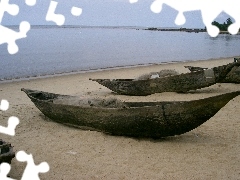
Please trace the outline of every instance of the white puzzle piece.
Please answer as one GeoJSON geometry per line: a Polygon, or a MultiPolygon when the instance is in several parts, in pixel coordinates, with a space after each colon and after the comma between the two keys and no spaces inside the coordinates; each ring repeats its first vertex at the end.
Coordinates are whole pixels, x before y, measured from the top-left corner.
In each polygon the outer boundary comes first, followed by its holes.
{"type": "Polygon", "coordinates": [[[36,0],[25,0],[25,3],[29,6],[34,6],[36,4],[36,0]]]}
{"type": "Polygon", "coordinates": [[[58,26],[62,26],[64,24],[65,20],[65,19],[64,15],[60,14],[55,14],[55,10],[58,4],[59,3],[55,1],[51,1],[49,7],[46,17],[46,21],[51,21],[55,22],[58,26]]]}
{"type": "Polygon", "coordinates": [[[1,100],[0,106],[0,110],[4,111],[8,110],[9,106],[9,102],[7,100],[3,99],[4,100],[1,100]]]}
{"type": "MultiPolygon", "coordinates": [[[[6,127],[0,126],[0,133],[2,133],[12,136],[16,135],[15,134],[15,129],[16,127],[19,123],[19,119],[17,117],[13,116],[11,116],[8,120],[8,127],[6,127]]],[[[3,99],[2,101],[1,99],[0,110],[4,111],[8,110],[9,106],[9,102],[8,101],[3,99]]]]}
{"type": "Polygon", "coordinates": [[[7,12],[11,15],[14,16],[18,14],[19,12],[19,7],[15,4],[9,4],[9,0],[1,0],[0,3],[0,24],[1,24],[4,13],[7,12]]]}
{"type": "MultiPolygon", "coordinates": [[[[49,7],[48,11],[46,15],[46,21],[51,21],[55,22],[58,26],[62,26],[64,24],[65,20],[65,16],[61,14],[55,14],[55,11],[57,7],[58,3],[59,2],[53,1],[51,1],[49,7]]],[[[82,9],[78,7],[73,6],[71,9],[71,14],[74,16],[80,16],[82,13],[82,9]]]]}
{"type": "Polygon", "coordinates": [[[80,16],[82,13],[82,9],[74,6],[71,8],[71,14],[74,16],[80,16]]]}
{"type": "Polygon", "coordinates": [[[14,179],[13,179],[9,177],[7,177],[7,176],[11,169],[11,166],[7,163],[4,163],[0,164],[0,180],[16,180],[14,179]]]}
{"type": "Polygon", "coordinates": [[[8,127],[6,127],[0,126],[0,133],[3,133],[7,135],[14,136],[15,134],[15,129],[16,127],[19,123],[19,119],[17,117],[13,116],[11,116],[8,120],[8,127]]]}
{"type": "Polygon", "coordinates": [[[138,0],[130,0],[128,1],[132,4],[138,2],[138,0]]]}
{"type": "Polygon", "coordinates": [[[24,21],[22,23],[21,21],[19,28],[19,32],[17,32],[4,26],[0,25],[0,45],[6,43],[8,44],[8,51],[10,54],[14,54],[17,53],[19,48],[18,47],[15,41],[19,39],[25,38],[27,37],[27,33],[30,29],[30,24],[28,22],[24,21]]]}
{"type": "Polygon", "coordinates": [[[16,155],[17,160],[21,162],[27,162],[27,165],[22,176],[21,180],[40,180],[39,176],[39,173],[44,173],[48,172],[50,168],[47,162],[43,162],[38,165],[35,165],[33,158],[31,154],[28,154],[23,151],[18,151],[16,155]]]}
{"type": "MultiPolygon", "coordinates": [[[[24,21],[20,23],[19,30],[19,32],[16,32],[6,27],[1,25],[2,19],[5,12],[8,12],[9,14],[14,16],[18,14],[19,12],[19,7],[15,4],[9,4],[9,0],[1,0],[0,3],[0,45],[6,43],[8,44],[8,51],[10,54],[14,54],[18,52],[18,47],[15,41],[19,39],[24,38],[27,36],[27,33],[30,29],[30,25],[29,23],[24,21]]],[[[34,0],[27,0],[25,1],[28,2],[29,5],[30,3],[31,2],[29,1],[34,2],[34,0]]],[[[35,4],[33,3],[31,3],[31,4],[35,4]]]]}

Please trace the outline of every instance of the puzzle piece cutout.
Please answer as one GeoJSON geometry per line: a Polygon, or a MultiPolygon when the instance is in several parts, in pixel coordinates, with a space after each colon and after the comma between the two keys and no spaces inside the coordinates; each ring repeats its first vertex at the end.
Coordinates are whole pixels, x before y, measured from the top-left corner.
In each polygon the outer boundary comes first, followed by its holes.
{"type": "MultiPolygon", "coordinates": [[[[27,33],[30,29],[30,25],[28,22],[24,21],[23,20],[20,24],[19,28],[19,32],[14,31],[0,24],[0,41],[0,45],[6,43],[8,44],[8,51],[10,54],[14,54],[18,52],[18,46],[17,46],[15,41],[19,39],[21,39],[27,37],[27,33]]],[[[2,22],[2,19],[5,12],[8,12],[9,14],[14,16],[18,14],[19,13],[19,9],[18,5],[14,4],[9,4],[9,0],[1,0],[0,3],[0,23],[2,22]]],[[[36,4],[36,0],[25,0],[25,3],[30,6],[32,6],[36,4]]]]}
{"type": "Polygon", "coordinates": [[[27,37],[27,33],[30,29],[30,24],[28,22],[24,21],[23,20],[20,24],[19,28],[19,32],[14,31],[4,26],[0,25],[0,44],[8,43],[8,51],[10,54],[14,54],[18,52],[18,46],[17,46],[15,41],[19,39],[21,39],[27,37]]]}
{"type": "Polygon", "coordinates": [[[19,12],[19,7],[15,4],[9,4],[9,0],[1,0],[0,3],[0,24],[2,21],[2,19],[5,12],[8,12],[10,15],[14,16],[18,14],[19,12]]]}
{"type": "Polygon", "coordinates": [[[54,22],[59,26],[63,25],[65,21],[65,19],[64,15],[60,14],[55,14],[55,10],[58,4],[59,3],[55,1],[51,1],[49,7],[46,17],[46,21],[52,21],[54,22]]]}
{"type": "MultiPolygon", "coordinates": [[[[21,162],[27,162],[27,165],[23,173],[21,180],[40,180],[39,176],[39,173],[43,173],[48,172],[50,168],[48,164],[49,163],[43,162],[38,165],[35,165],[32,155],[30,153],[29,155],[23,151],[19,151],[16,155],[17,160],[21,162]]],[[[19,120],[17,117],[11,116],[8,121],[8,127],[6,128],[0,126],[0,133],[3,133],[14,136],[15,134],[15,129],[18,124],[19,124],[19,120]]],[[[8,173],[10,172],[11,166],[7,163],[1,163],[0,166],[0,180],[16,180],[14,179],[7,177],[8,173]]],[[[6,111],[9,107],[9,102],[6,100],[1,100],[0,109],[6,111]]]]}
{"type": "MultiPolygon", "coordinates": [[[[21,180],[40,180],[39,175],[39,173],[44,173],[48,172],[50,168],[48,164],[49,163],[43,162],[38,165],[35,165],[33,158],[31,154],[28,154],[23,151],[19,151],[16,155],[17,160],[21,162],[27,162],[27,165],[23,173],[21,180]]],[[[11,167],[8,163],[7,163],[4,163],[0,164],[0,179],[3,180],[16,180],[8,177],[7,176],[10,171],[11,167]]]]}
{"type": "Polygon", "coordinates": [[[50,168],[47,162],[43,162],[38,165],[35,165],[32,155],[33,154],[28,154],[23,151],[18,151],[16,155],[17,160],[21,162],[27,162],[27,165],[22,176],[21,180],[40,180],[39,176],[39,173],[44,173],[48,172],[50,168]]]}
{"type": "MultiPolygon", "coordinates": [[[[229,33],[233,35],[237,34],[239,30],[240,26],[240,13],[239,9],[240,5],[240,1],[238,0],[213,0],[209,1],[195,0],[155,0],[151,5],[150,9],[155,13],[160,13],[162,9],[162,5],[165,4],[173,8],[178,11],[178,14],[175,20],[175,24],[179,25],[183,25],[186,21],[185,17],[183,13],[189,11],[201,10],[201,12],[204,25],[205,24],[207,31],[210,36],[215,37],[219,34],[219,30],[216,26],[212,25],[212,23],[217,17],[220,13],[224,12],[226,13],[235,19],[235,23],[231,24],[228,28],[229,33]]],[[[138,2],[138,0],[129,0],[130,3],[134,3],[138,2]]]]}
{"type": "Polygon", "coordinates": [[[82,13],[82,9],[74,6],[71,8],[71,14],[74,16],[80,16],[82,13]]]}
{"type": "Polygon", "coordinates": [[[0,180],[16,180],[14,179],[13,179],[9,177],[7,177],[8,173],[10,172],[11,166],[7,163],[4,163],[0,164],[0,180]]]}
{"type": "Polygon", "coordinates": [[[16,127],[19,123],[19,119],[17,117],[13,116],[11,116],[8,120],[8,127],[6,127],[0,126],[0,133],[2,133],[12,136],[16,135],[15,134],[15,129],[16,127]]]}
{"type": "Polygon", "coordinates": [[[25,0],[25,3],[29,6],[34,6],[36,4],[36,0],[25,0]]]}
{"type": "MultiPolygon", "coordinates": [[[[57,7],[58,3],[59,2],[53,1],[51,1],[49,7],[46,17],[46,21],[51,21],[55,22],[58,26],[62,26],[64,24],[65,20],[65,16],[61,14],[55,14],[55,11],[57,7]]],[[[82,9],[74,6],[71,9],[71,14],[74,16],[80,16],[82,13],[82,9]]]]}
{"type": "Polygon", "coordinates": [[[8,110],[9,106],[9,102],[8,101],[3,99],[2,101],[1,99],[0,110],[4,111],[8,110]]]}
{"type": "MultiPolygon", "coordinates": [[[[15,16],[19,13],[19,9],[18,5],[14,4],[9,4],[9,0],[1,0],[0,3],[0,24],[2,21],[2,19],[5,12],[8,12],[10,15],[15,16]]],[[[25,3],[29,6],[34,6],[36,4],[36,0],[25,0],[25,3]]]]}
{"type": "Polygon", "coordinates": [[[130,0],[128,1],[132,4],[138,2],[138,0],[130,0]]]}
{"type": "MultiPolygon", "coordinates": [[[[16,127],[19,123],[19,119],[17,117],[13,116],[11,116],[8,120],[8,127],[4,127],[0,126],[0,133],[2,133],[13,136],[15,135],[15,129],[16,127]]],[[[0,109],[0,110],[4,111],[8,110],[9,106],[9,102],[6,100],[1,100],[0,109]]]]}

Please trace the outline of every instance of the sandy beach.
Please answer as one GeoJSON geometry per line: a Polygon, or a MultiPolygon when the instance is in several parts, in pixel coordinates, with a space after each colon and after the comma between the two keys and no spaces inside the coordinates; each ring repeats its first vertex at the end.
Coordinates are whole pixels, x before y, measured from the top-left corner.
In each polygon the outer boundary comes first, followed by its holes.
{"type": "MultiPolygon", "coordinates": [[[[84,179],[88,180],[101,179],[115,179],[119,180],[138,179],[187,179],[206,180],[210,179],[223,180],[229,179],[234,180],[240,179],[240,123],[239,119],[240,115],[239,107],[240,103],[240,96],[233,99],[208,121],[197,128],[187,133],[177,136],[158,139],[145,139],[115,136],[106,135],[100,132],[82,130],[65,126],[54,122],[43,115],[28,98],[25,93],[21,92],[21,88],[26,88],[62,94],[78,96],[98,96],[105,97],[114,96],[125,101],[186,101],[203,98],[234,91],[240,90],[240,84],[219,83],[212,86],[187,93],[177,93],[171,92],[154,94],[147,96],[131,96],[117,95],[113,93],[108,89],[95,82],[89,80],[89,78],[135,78],[142,74],[157,71],[164,69],[174,69],[180,73],[185,73],[190,71],[183,66],[190,65],[211,68],[233,62],[233,58],[220,59],[170,63],[155,65],[133,67],[129,68],[109,69],[101,70],[94,72],[83,72],[75,74],[44,78],[32,79],[10,82],[0,83],[0,99],[7,99],[10,104],[10,109],[4,112],[0,110],[0,125],[7,126],[8,117],[12,116],[16,116],[20,119],[20,123],[16,129],[16,135],[13,137],[1,134],[0,138],[12,144],[16,152],[23,150],[27,153],[33,155],[36,164],[46,161],[50,167],[50,171],[39,175],[40,179],[45,180],[55,179],[72,180],[84,179]]],[[[15,157],[12,161],[11,170],[9,174],[11,178],[20,179],[27,163],[19,162],[15,157]]]]}

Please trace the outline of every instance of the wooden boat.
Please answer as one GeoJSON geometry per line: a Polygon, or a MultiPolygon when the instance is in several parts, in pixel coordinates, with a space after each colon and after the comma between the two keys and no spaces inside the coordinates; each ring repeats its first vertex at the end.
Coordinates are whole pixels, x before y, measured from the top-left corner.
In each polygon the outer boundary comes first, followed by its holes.
{"type": "Polygon", "coordinates": [[[113,135],[137,137],[145,137],[158,138],[167,136],[180,135],[198,127],[213,116],[232,99],[240,94],[240,91],[220,95],[203,99],[190,101],[168,102],[125,102],[115,99],[108,100],[106,99],[101,99],[96,101],[93,99],[85,99],[86,103],[79,97],[49,93],[40,91],[25,89],[23,87],[22,92],[23,90],[39,110],[46,116],[54,121],[59,123],[76,127],[82,129],[99,131],[113,135]]]}
{"type": "Polygon", "coordinates": [[[239,62],[240,60],[240,58],[234,58],[234,62],[239,62]]]}
{"type": "Polygon", "coordinates": [[[4,162],[11,164],[11,160],[15,157],[15,153],[13,152],[13,148],[10,143],[8,143],[0,139],[0,164],[4,162]]]}
{"type": "MultiPolygon", "coordinates": [[[[239,84],[240,82],[240,66],[234,66],[231,70],[222,81],[219,82],[223,83],[232,83],[239,84]]],[[[204,69],[199,67],[187,66],[189,67],[183,66],[187,68],[192,72],[197,71],[201,71],[204,69]]]]}
{"type": "Polygon", "coordinates": [[[200,71],[207,70],[208,68],[197,67],[193,66],[184,66],[184,67],[189,69],[191,72],[200,71]]]}
{"type": "Polygon", "coordinates": [[[221,82],[231,70],[235,66],[239,66],[240,62],[234,62],[229,64],[201,71],[198,71],[182,74],[170,76],[159,78],[142,80],[128,79],[89,79],[95,81],[102,85],[119,94],[128,95],[132,95],[141,96],[164,92],[186,92],[190,90],[194,90],[210,86],[216,83],[221,82]]]}
{"type": "MultiPolygon", "coordinates": [[[[232,83],[239,84],[240,82],[240,66],[238,65],[237,65],[233,67],[232,68],[228,74],[227,74],[225,78],[224,78],[219,82],[224,83],[232,83]]],[[[208,68],[197,67],[193,66],[184,66],[184,67],[189,69],[191,72],[198,71],[202,71],[208,69],[208,68]]],[[[234,58],[234,61],[235,63],[240,62],[240,58],[234,58]]]]}
{"type": "Polygon", "coordinates": [[[220,82],[225,83],[232,83],[239,84],[240,82],[240,66],[237,66],[233,67],[231,71],[226,75],[226,78],[225,78],[220,82]]]}

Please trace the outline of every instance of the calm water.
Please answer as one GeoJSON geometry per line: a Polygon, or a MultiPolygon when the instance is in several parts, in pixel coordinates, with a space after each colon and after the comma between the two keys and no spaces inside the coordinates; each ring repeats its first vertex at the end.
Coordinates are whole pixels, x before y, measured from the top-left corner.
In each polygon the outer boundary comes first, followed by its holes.
{"type": "Polygon", "coordinates": [[[167,32],[141,30],[121,28],[116,29],[94,28],[33,28],[28,32],[28,37],[17,41],[19,48],[19,52],[14,55],[9,55],[7,49],[7,44],[0,45],[0,79],[5,79],[18,78],[32,76],[47,75],[57,73],[68,72],[119,66],[165,62],[172,61],[179,61],[205,59],[236,56],[240,56],[240,36],[220,35],[216,38],[212,38],[206,33],[167,32]]]}

